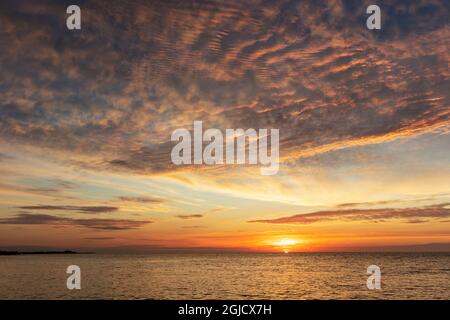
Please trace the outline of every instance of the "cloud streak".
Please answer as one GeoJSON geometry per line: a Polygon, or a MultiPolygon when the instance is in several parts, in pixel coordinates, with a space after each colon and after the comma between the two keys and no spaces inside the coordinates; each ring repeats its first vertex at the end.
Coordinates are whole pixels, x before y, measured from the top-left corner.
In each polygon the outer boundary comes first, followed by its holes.
{"type": "Polygon", "coordinates": [[[22,206],[18,208],[25,210],[37,210],[54,211],[58,210],[59,211],[73,211],[81,213],[108,213],[116,211],[120,208],[116,207],[108,206],[80,206],[62,205],[64,206],[56,205],[38,205],[34,206],[22,206]]]}
{"type": "Polygon", "coordinates": [[[19,213],[15,216],[10,218],[4,218],[0,219],[0,224],[9,225],[39,225],[62,226],[73,226],[82,227],[99,230],[107,230],[116,231],[137,229],[147,224],[153,223],[152,221],[120,219],[77,219],[44,214],[19,213]]]}
{"type": "Polygon", "coordinates": [[[200,214],[194,214],[192,215],[177,215],[176,217],[180,219],[186,220],[191,219],[203,218],[204,216],[200,214]]]}
{"type": "Polygon", "coordinates": [[[272,219],[256,220],[248,221],[255,223],[284,224],[307,224],[332,221],[356,221],[379,222],[385,222],[389,220],[405,220],[410,223],[422,223],[427,222],[430,220],[440,220],[450,217],[450,208],[447,208],[450,204],[444,202],[443,204],[416,208],[394,208],[372,209],[358,209],[340,210],[320,211],[272,219]]]}
{"type": "Polygon", "coordinates": [[[163,198],[143,197],[136,197],[122,196],[117,198],[121,201],[128,202],[144,203],[153,204],[160,204],[168,201],[168,200],[163,198]]]}

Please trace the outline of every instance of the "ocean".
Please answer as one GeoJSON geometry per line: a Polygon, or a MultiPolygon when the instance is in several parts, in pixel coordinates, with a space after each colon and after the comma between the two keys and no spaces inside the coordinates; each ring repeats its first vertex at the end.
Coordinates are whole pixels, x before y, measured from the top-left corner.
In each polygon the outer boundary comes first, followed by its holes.
{"type": "Polygon", "coordinates": [[[169,253],[165,254],[99,254],[0,256],[0,299],[246,299],[430,299],[450,299],[450,253],[312,253],[266,254],[232,253],[216,254],[210,253],[200,254],[188,253],[178,254],[169,253]],[[81,270],[81,290],[68,290],[65,284],[69,275],[65,272],[69,265],[78,265],[81,270]],[[368,265],[378,265],[381,269],[381,290],[368,290],[366,283],[368,277],[367,270],[368,265]]]}

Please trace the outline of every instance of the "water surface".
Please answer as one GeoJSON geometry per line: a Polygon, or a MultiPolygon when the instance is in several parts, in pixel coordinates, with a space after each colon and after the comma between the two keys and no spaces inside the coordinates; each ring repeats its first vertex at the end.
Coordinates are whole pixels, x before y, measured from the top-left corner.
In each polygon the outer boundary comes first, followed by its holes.
{"type": "Polygon", "coordinates": [[[170,254],[120,255],[104,254],[9,256],[0,256],[0,299],[450,299],[450,253],[386,253],[374,254],[344,253],[262,254],[230,254],[170,254]],[[367,275],[366,268],[374,263],[382,269],[382,290],[368,290],[366,286],[367,275]],[[70,265],[80,265],[82,275],[81,290],[68,290],[66,286],[66,268],[70,265]]]}

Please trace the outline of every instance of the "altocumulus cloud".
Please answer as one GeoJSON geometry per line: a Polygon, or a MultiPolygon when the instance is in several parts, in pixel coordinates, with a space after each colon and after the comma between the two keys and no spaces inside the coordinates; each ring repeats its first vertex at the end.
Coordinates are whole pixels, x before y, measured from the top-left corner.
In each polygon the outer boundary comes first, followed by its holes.
{"type": "Polygon", "coordinates": [[[61,22],[65,4],[52,1],[19,1],[5,0],[0,3],[1,37],[0,63],[2,70],[0,84],[0,140],[70,153],[66,158],[81,166],[153,174],[175,170],[170,161],[170,134],[175,128],[191,126],[193,120],[202,119],[206,126],[217,128],[280,128],[283,161],[290,161],[341,148],[381,142],[398,137],[410,136],[449,125],[448,44],[450,40],[449,8],[445,1],[383,1],[383,29],[375,34],[367,30],[364,24],[366,4],[356,1],[207,1],[149,1],[117,2],[112,7],[108,1],[96,0],[82,7],[83,32],[66,32],[61,22]]]}
{"type": "Polygon", "coordinates": [[[25,210],[44,210],[48,211],[52,210],[69,211],[75,211],[81,213],[107,213],[116,211],[120,208],[111,206],[82,206],[62,205],[64,206],[56,205],[38,205],[34,206],[22,206],[18,208],[25,210]]]}

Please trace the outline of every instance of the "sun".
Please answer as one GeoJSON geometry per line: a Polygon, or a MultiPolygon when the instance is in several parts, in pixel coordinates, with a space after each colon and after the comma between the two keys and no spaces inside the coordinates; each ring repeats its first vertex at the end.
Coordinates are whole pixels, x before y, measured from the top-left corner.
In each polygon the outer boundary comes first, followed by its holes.
{"type": "Polygon", "coordinates": [[[287,254],[294,250],[296,247],[304,242],[300,239],[296,238],[292,238],[282,237],[284,238],[279,238],[275,240],[270,241],[270,245],[287,254]]]}
{"type": "Polygon", "coordinates": [[[300,243],[299,242],[299,241],[295,239],[283,238],[285,239],[281,239],[274,242],[274,245],[282,247],[288,247],[293,246],[300,243]]]}

